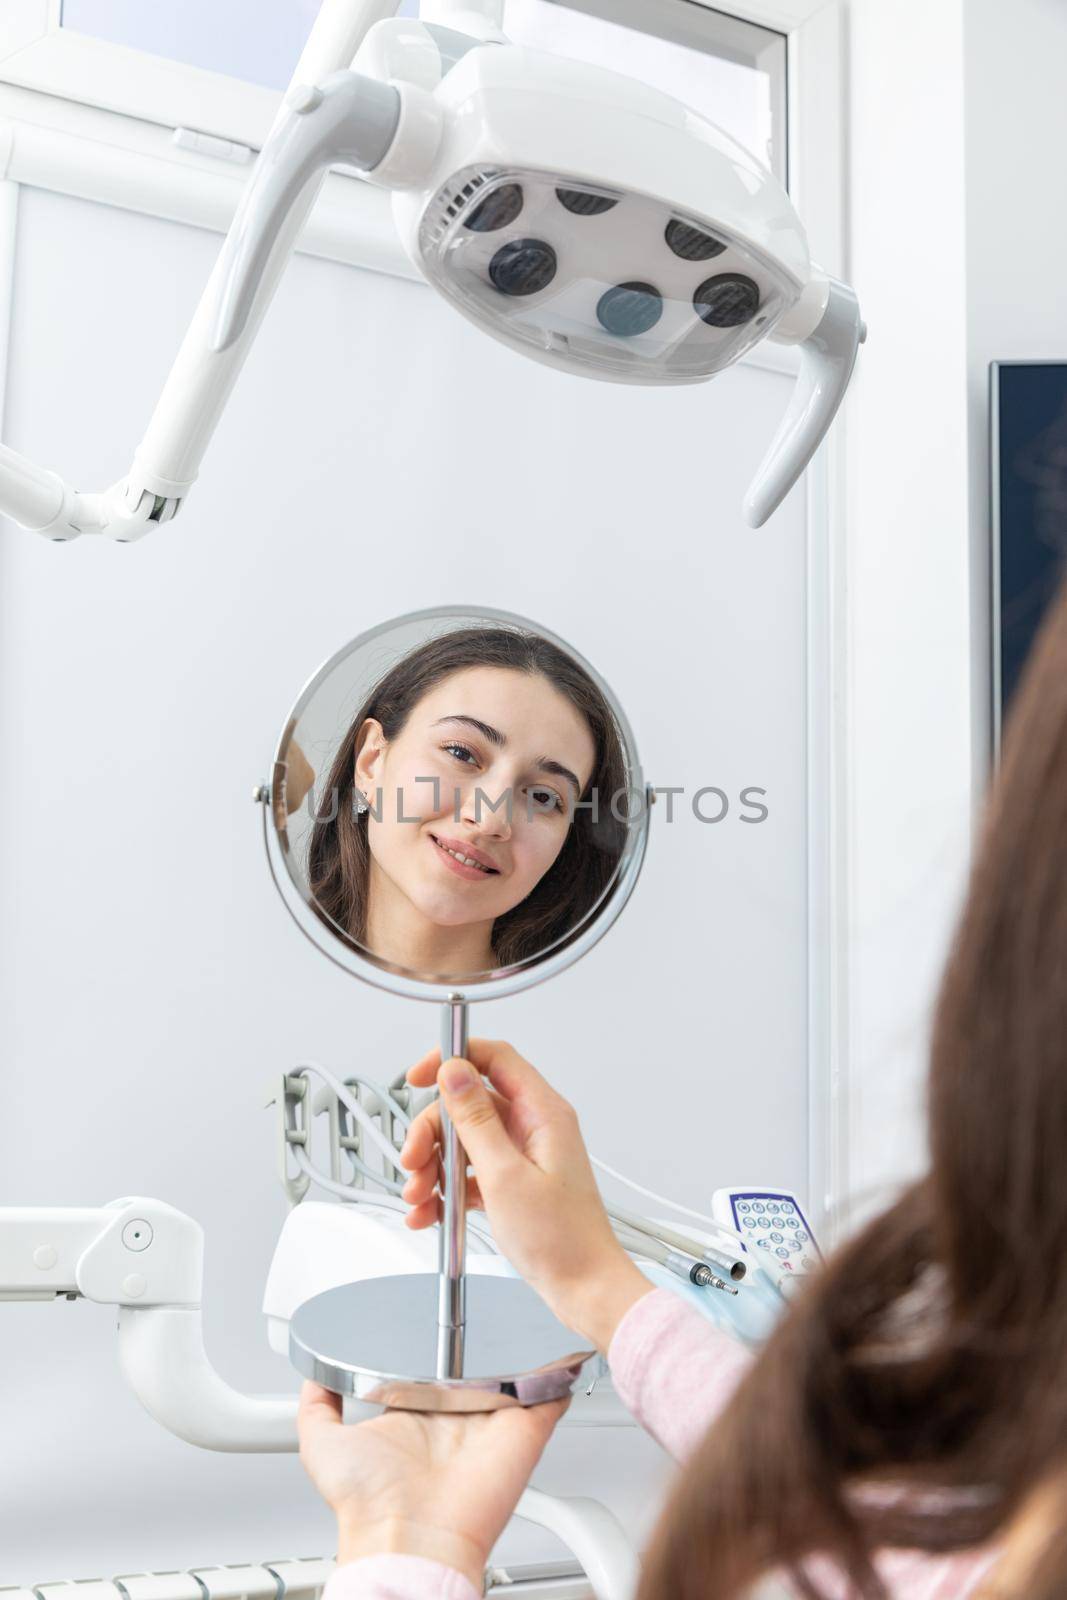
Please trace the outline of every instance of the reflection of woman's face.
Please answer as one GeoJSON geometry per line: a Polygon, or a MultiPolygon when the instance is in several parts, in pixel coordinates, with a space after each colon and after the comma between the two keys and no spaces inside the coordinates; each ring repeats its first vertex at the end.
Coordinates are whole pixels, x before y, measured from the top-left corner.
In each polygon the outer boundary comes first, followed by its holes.
{"type": "Polygon", "coordinates": [[[544,677],[508,668],[474,667],[456,672],[417,702],[400,734],[386,743],[377,722],[369,719],[356,761],[356,783],[369,800],[368,839],[372,860],[372,894],[379,873],[432,923],[445,927],[491,922],[521,902],[550,868],[565,843],[574,804],[590,779],[596,750],[583,715],[544,677]]]}

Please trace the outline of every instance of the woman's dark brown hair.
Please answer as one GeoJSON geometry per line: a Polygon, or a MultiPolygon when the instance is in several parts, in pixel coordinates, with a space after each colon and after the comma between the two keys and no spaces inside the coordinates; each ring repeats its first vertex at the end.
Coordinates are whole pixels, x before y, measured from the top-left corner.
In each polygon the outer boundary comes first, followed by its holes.
{"type": "Polygon", "coordinates": [[[383,676],[355,715],[335,756],[327,785],[328,806],[319,795],[318,814],[309,845],[308,877],[316,908],[357,942],[364,941],[369,875],[368,813],[353,813],[358,731],[369,717],[380,722],[386,741],[398,737],[416,704],[432,689],[457,672],[476,667],[493,667],[542,676],[581,713],[595,744],[593,771],[580,800],[596,799],[596,805],[576,808],[559,856],[522,902],[495,920],[490,941],[499,966],[510,966],[567,942],[611,885],[621,855],[632,802],[621,740],[611,709],[597,685],[575,660],[542,636],[516,628],[461,628],[435,637],[408,653],[383,676]]]}
{"type": "MultiPolygon", "coordinates": [[[[870,1558],[878,1547],[904,1546],[942,1553],[999,1537],[1030,1495],[1067,1466],[1067,585],[1043,626],[1013,710],[960,924],[941,987],[933,1035],[929,1083],[930,1171],[845,1247],[793,1305],[685,1472],[658,1532],[640,1590],[642,1600],[707,1600],[739,1594],[770,1567],[785,1567],[802,1595],[822,1594],[803,1557],[824,1550],[847,1572],[857,1597],[884,1595],[870,1558]]],[[[1018,1593],[1030,1600],[1067,1596],[1067,1537],[1056,1535],[1018,1593]]]]}

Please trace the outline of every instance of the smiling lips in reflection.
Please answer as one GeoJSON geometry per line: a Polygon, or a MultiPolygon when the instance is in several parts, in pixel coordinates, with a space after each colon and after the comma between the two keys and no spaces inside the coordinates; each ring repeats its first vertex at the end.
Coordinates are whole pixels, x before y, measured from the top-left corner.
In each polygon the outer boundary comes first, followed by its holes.
{"type": "Polygon", "coordinates": [[[456,875],[469,881],[482,881],[501,875],[501,870],[484,851],[462,841],[430,833],[429,837],[443,865],[456,875]]]}

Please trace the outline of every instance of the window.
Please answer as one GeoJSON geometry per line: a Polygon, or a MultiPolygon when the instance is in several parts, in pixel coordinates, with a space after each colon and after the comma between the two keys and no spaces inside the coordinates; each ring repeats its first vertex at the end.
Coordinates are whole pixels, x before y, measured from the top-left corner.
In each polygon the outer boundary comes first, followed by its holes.
{"type": "Polygon", "coordinates": [[[319,9],[316,0],[220,0],[104,0],[61,0],[60,21],[61,28],[268,88],[285,89],[319,9]]]}
{"type": "MultiPolygon", "coordinates": [[[[18,18],[5,22],[0,0],[0,79],[171,126],[183,126],[258,147],[271,120],[278,92],[287,85],[318,11],[318,0],[117,0],[25,0],[18,18]]],[[[577,57],[641,78],[695,106],[785,178],[786,36],[716,11],[699,0],[505,0],[505,29],[516,42],[577,57]]],[[[418,0],[402,0],[400,15],[418,15],[418,0]]]]}

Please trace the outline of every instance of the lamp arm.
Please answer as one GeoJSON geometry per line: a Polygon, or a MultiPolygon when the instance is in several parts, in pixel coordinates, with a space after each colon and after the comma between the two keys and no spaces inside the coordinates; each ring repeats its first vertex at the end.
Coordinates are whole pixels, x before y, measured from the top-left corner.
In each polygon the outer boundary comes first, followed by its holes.
{"type": "MultiPolygon", "coordinates": [[[[123,543],[139,539],[153,526],[173,519],[195,480],[202,459],[319,187],[312,185],[284,219],[242,337],[224,351],[212,348],[220,280],[218,262],[210,278],[127,475],[101,494],[78,493],[57,474],[0,445],[0,513],[53,540],[69,540],[83,533],[105,534],[123,543]]],[[[396,14],[400,0],[324,0],[294,73],[289,93],[349,66],[365,35],[374,24],[396,14]]],[[[285,96],[267,144],[291,113],[285,96]]]]}
{"type": "Polygon", "coordinates": [[[0,443],[0,510],[22,526],[56,540],[74,538],[93,521],[86,498],[78,494],[55,473],[34,463],[11,448],[0,443]]]}
{"type": "MultiPolygon", "coordinates": [[[[809,287],[812,306],[818,307],[814,324],[799,341],[786,332],[784,324],[771,336],[783,342],[800,342],[801,365],[789,406],[745,499],[744,512],[747,522],[755,528],[762,526],[791,490],[811,460],[835,416],[847,391],[859,346],[867,338],[856,295],[849,286],[835,279],[815,278],[809,287]]],[[[806,293],[799,314],[803,315],[808,297],[806,293]]]]}
{"type": "Polygon", "coordinates": [[[130,1197],[96,1208],[0,1207],[0,1301],[43,1300],[66,1296],[119,1307],[120,1362],[125,1376],[146,1410],[164,1427],[190,1443],[208,1449],[239,1452],[297,1451],[297,1396],[245,1395],[229,1386],[211,1366],[204,1347],[202,1323],[203,1231],[193,1219],[163,1202],[146,1197],[130,1197]]]}
{"type": "Polygon", "coordinates": [[[63,1296],[76,1297],[81,1293],[77,1276],[78,1262],[84,1253],[108,1226],[114,1214],[113,1208],[0,1207],[0,1301],[45,1301],[63,1296]]]}
{"type": "Polygon", "coordinates": [[[200,1306],[204,1236],[197,1222],[163,1202],[145,1197],[128,1197],[98,1208],[0,1207],[0,1300],[47,1300],[61,1296],[82,1297],[104,1304],[123,1304],[200,1306]]]}
{"type": "Polygon", "coordinates": [[[120,1307],[118,1321],[120,1367],[126,1380],[152,1418],[171,1433],[197,1447],[227,1453],[294,1453],[297,1449],[297,1395],[247,1395],[231,1387],[214,1369],[204,1347],[201,1307],[143,1307],[127,1304],[120,1307]]]}
{"type": "Polygon", "coordinates": [[[322,0],[315,22],[290,81],[290,89],[299,84],[316,83],[333,72],[349,66],[369,30],[378,22],[394,16],[399,8],[400,0],[322,0]]]}

